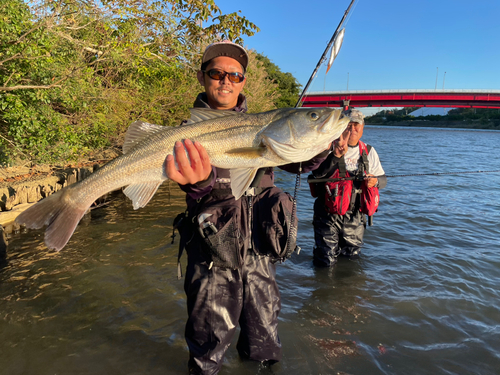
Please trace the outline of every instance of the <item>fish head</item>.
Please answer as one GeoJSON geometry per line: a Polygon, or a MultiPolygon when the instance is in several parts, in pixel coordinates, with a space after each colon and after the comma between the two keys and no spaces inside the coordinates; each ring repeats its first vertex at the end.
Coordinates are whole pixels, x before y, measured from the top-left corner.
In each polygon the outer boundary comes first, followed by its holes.
{"type": "Polygon", "coordinates": [[[261,134],[263,144],[288,162],[297,162],[306,161],[310,159],[328,148],[329,144],[340,136],[347,127],[349,122],[349,117],[343,115],[342,109],[338,108],[321,107],[319,108],[291,108],[282,110],[269,125],[264,128],[261,134]]]}

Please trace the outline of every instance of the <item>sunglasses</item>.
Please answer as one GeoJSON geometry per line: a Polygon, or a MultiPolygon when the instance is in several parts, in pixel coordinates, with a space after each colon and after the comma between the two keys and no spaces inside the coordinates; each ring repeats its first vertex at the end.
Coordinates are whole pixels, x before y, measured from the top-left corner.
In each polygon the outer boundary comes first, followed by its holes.
{"type": "Polygon", "coordinates": [[[222,70],[216,69],[211,69],[207,71],[202,71],[205,73],[212,79],[215,80],[222,80],[227,76],[230,81],[234,83],[241,83],[245,78],[245,77],[242,73],[236,72],[227,72],[222,70]]]}
{"type": "Polygon", "coordinates": [[[348,124],[347,129],[354,128],[352,127],[358,128],[363,125],[360,123],[356,123],[352,122],[348,124]]]}

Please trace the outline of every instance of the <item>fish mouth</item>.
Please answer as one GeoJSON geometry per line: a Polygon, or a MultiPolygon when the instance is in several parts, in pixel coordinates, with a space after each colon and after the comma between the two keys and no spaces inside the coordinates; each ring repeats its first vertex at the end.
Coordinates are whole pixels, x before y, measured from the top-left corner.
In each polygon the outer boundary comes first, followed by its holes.
{"type": "Polygon", "coordinates": [[[344,115],[341,109],[334,109],[331,113],[325,120],[318,128],[318,132],[322,133],[326,133],[328,134],[333,133],[337,134],[338,133],[337,137],[344,132],[348,125],[350,120],[347,116],[344,115]]]}

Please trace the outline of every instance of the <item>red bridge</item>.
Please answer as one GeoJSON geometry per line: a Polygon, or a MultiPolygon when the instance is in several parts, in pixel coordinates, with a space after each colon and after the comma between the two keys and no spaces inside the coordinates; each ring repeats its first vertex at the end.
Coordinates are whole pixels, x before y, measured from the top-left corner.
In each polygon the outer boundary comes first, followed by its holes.
{"type": "Polygon", "coordinates": [[[302,107],[344,107],[348,106],[355,107],[419,107],[474,108],[500,108],[500,90],[392,90],[358,91],[318,92],[312,92],[303,98],[302,107]]]}

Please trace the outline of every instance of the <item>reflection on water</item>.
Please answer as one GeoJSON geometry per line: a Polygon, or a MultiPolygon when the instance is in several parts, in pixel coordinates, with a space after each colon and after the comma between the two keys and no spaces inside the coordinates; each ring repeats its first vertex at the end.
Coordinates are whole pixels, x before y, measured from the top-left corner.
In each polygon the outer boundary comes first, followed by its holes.
{"type": "MultiPolygon", "coordinates": [[[[222,374],[438,374],[496,374],[500,364],[500,259],[499,244],[500,200],[495,198],[500,180],[499,173],[436,177],[415,176],[389,179],[388,187],[382,191],[380,209],[366,234],[363,255],[359,261],[341,260],[335,269],[315,269],[312,265],[312,202],[304,175],[299,193],[299,244],[303,251],[277,268],[283,304],[279,328],[285,359],[270,370],[254,363],[240,360],[233,345],[228,351],[222,374]]],[[[184,210],[184,196],[177,188],[164,185],[145,208],[134,211],[129,200],[118,194],[108,206],[93,211],[85,217],[68,244],[60,253],[49,252],[44,246],[41,230],[11,234],[7,263],[0,270],[0,354],[0,374],[185,374],[188,354],[183,335],[186,311],[182,280],[177,280],[177,243],[171,244],[172,222],[176,214],[184,210]]],[[[500,145],[500,132],[368,127],[363,138],[377,149],[387,174],[429,173],[462,170],[490,170],[500,164],[500,156],[490,151],[500,145]]],[[[277,172],[277,184],[292,190],[295,176],[277,172]]]]}

